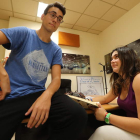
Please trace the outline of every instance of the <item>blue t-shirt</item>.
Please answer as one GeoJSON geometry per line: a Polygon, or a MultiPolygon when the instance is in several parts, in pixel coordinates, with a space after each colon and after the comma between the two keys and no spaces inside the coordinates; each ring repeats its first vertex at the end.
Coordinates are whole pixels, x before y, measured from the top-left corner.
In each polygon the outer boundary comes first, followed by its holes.
{"type": "Polygon", "coordinates": [[[43,90],[45,90],[45,85],[47,78],[49,70],[53,65],[58,64],[62,66],[62,52],[60,47],[52,41],[48,43],[43,42],[38,36],[35,30],[30,29],[25,27],[14,27],[16,28],[2,29],[1,30],[6,36],[9,40],[11,42],[7,44],[3,44],[4,47],[11,50],[11,53],[5,67],[6,70],[9,75],[11,87],[11,93],[4,99],[9,99],[14,98],[43,90]]]}

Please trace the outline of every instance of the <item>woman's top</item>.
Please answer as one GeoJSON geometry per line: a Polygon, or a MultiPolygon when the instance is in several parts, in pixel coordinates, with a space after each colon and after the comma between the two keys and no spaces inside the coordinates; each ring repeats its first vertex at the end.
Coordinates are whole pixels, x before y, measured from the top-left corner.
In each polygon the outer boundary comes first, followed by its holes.
{"type": "Polygon", "coordinates": [[[127,97],[123,100],[120,99],[120,94],[119,94],[117,102],[118,102],[119,107],[125,111],[128,118],[129,117],[133,117],[137,118],[138,117],[137,110],[136,102],[134,90],[133,91],[132,85],[133,81],[131,81],[130,84],[128,93],[127,97]]]}

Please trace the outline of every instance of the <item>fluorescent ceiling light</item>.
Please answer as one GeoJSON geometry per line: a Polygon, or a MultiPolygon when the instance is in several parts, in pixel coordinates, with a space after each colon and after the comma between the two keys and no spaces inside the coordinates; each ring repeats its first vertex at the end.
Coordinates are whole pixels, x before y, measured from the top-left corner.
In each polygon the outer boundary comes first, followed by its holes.
{"type": "Polygon", "coordinates": [[[39,2],[38,8],[37,17],[41,17],[41,16],[44,12],[45,8],[49,5],[42,2],[39,2]]]}

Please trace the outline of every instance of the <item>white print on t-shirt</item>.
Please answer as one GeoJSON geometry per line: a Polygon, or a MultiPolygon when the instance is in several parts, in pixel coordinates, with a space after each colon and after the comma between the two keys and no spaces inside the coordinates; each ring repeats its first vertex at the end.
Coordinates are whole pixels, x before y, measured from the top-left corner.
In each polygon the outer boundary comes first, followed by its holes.
{"type": "Polygon", "coordinates": [[[43,50],[34,50],[34,51],[26,55],[23,59],[23,64],[25,68],[27,73],[32,80],[33,82],[37,83],[43,80],[47,77],[49,71],[50,65],[48,61],[46,56],[45,55],[43,50]]]}

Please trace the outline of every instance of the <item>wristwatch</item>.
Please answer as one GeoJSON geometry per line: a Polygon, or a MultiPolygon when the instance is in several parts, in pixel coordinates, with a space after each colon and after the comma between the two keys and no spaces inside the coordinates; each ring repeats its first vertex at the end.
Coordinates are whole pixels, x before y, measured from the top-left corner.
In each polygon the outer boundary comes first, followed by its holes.
{"type": "Polygon", "coordinates": [[[112,113],[107,113],[105,117],[105,121],[108,125],[109,123],[110,125],[109,118],[111,114],[112,113]]]}

